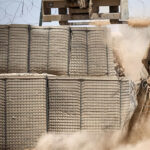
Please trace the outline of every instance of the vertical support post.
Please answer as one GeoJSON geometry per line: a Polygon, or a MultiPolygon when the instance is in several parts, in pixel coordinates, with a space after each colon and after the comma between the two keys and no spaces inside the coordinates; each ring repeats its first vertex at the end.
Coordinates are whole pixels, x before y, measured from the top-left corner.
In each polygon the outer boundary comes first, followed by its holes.
{"type": "Polygon", "coordinates": [[[121,14],[121,21],[127,21],[129,19],[129,15],[128,4],[128,0],[121,0],[120,6],[121,14]]]}
{"type": "Polygon", "coordinates": [[[43,4],[42,6],[42,2],[41,0],[41,4],[40,15],[39,22],[39,26],[42,26],[42,14],[43,16],[42,11],[43,11],[42,8],[43,4]]]}
{"type": "Polygon", "coordinates": [[[4,83],[5,93],[5,149],[7,150],[7,101],[6,88],[6,79],[4,79],[4,83]]]}

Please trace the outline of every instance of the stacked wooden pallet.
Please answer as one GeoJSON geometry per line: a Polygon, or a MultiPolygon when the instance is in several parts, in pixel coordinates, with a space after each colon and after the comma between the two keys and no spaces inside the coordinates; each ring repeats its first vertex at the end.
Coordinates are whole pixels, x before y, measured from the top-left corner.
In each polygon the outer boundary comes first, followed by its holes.
{"type": "Polygon", "coordinates": [[[128,0],[92,0],[88,1],[84,0],[73,0],[75,1],[69,0],[43,0],[42,3],[42,20],[43,22],[58,21],[61,23],[59,24],[67,24],[68,22],[68,20],[80,20],[99,19],[111,19],[112,24],[113,23],[117,23],[120,18],[122,21],[126,21],[128,18],[128,0]],[[109,8],[109,13],[99,13],[99,9],[100,10],[102,6],[108,6],[109,8]],[[59,12],[59,14],[55,15],[52,14],[51,11],[52,8],[58,8],[59,12]],[[119,5],[120,7],[120,12],[119,9],[119,5]],[[85,3],[80,3],[83,2],[85,3]]]}

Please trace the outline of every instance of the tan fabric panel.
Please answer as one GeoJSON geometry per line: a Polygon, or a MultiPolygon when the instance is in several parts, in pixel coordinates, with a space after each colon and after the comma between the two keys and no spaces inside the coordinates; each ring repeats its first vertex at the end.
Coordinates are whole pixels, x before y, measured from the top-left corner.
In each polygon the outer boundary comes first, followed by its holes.
{"type": "Polygon", "coordinates": [[[89,31],[88,34],[88,65],[89,75],[99,75],[103,76],[104,75],[108,75],[108,61],[109,61],[107,56],[106,41],[106,30],[104,30],[105,28],[103,30],[93,31],[89,31]]]}
{"type": "Polygon", "coordinates": [[[120,85],[119,81],[104,80],[98,81],[84,81],[82,84],[82,110],[82,130],[90,131],[95,132],[99,132],[102,130],[116,130],[120,129],[121,126],[120,121],[120,114],[121,116],[120,107],[120,85]]]}
{"type": "Polygon", "coordinates": [[[67,29],[52,28],[49,32],[49,46],[48,63],[48,73],[55,74],[60,75],[58,74],[64,75],[68,73],[68,46],[69,34],[69,30],[67,29]]]}
{"type": "Polygon", "coordinates": [[[86,78],[70,77],[48,77],[49,81],[49,130],[58,133],[66,133],[74,131],[76,129],[73,123],[69,123],[75,118],[69,114],[72,112],[80,113],[79,114],[80,121],[78,122],[78,129],[94,133],[98,133],[104,131],[108,131],[121,130],[121,129],[129,118],[130,116],[130,105],[132,100],[131,97],[131,91],[130,93],[131,88],[128,79],[117,79],[117,77],[110,77],[104,76],[106,77],[95,78],[95,77],[91,78],[85,77],[86,78]],[[76,107],[77,103],[78,101],[78,108],[76,111],[76,107]],[[76,100],[76,102],[73,102],[72,99],[76,100]],[[80,122],[80,129],[79,127],[80,122]]]}
{"type": "Polygon", "coordinates": [[[45,73],[47,72],[48,56],[48,47],[49,49],[48,42],[49,42],[48,39],[48,30],[44,29],[31,29],[31,40],[30,45],[31,43],[30,48],[30,71],[31,73],[36,72],[41,73],[45,73]]]}
{"type": "Polygon", "coordinates": [[[49,119],[48,130],[49,132],[62,133],[67,133],[76,132],[80,130],[80,82],[76,81],[58,80],[49,80],[49,119]]]}
{"type": "Polygon", "coordinates": [[[7,148],[11,150],[20,150],[28,148],[33,148],[35,145],[38,139],[42,134],[46,132],[46,84],[45,79],[21,79],[17,78],[19,79],[7,79],[6,82],[7,107],[7,121],[6,119],[7,125],[7,148]]]}
{"type": "Polygon", "coordinates": [[[87,32],[85,31],[72,31],[71,35],[72,37],[71,43],[69,44],[71,44],[70,61],[70,67],[69,65],[70,69],[69,69],[70,71],[70,75],[87,75],[87,42],[86,40],[87,36],[87,32]]]}
{"type": "Polygon", "coordinates": [[[7,68],[8,54],[8,26],[4,26],[0,25],[0,73],[6,73],[7,72],[7,68]]]}
{"type": "Polygon", "coordinates": [[[111,44],[107,42],[107,38],[108,34],[107,28],[103,27],[95,28],[96,29],[90,28],[74,28],[76,27],[72,28],[72,35],[71,33],[72,38],[71,43],[70,62],[70,75],[80,75],[99,76],[104,76],[106,75],[111,76],[116,75],[114,66],[112,49],[111,48],[111,44]]]}
{"type": "Polygon", "coordinates": [[[0,148],[1,150],[5,149],[5,81],[0,79],[0,148]]]}
{"type": "Polygon", "coordinates": [[[122,117],[121,123],[122,121],[122,126],[124,126],[124,121],[125,123],[128,119],[129,121],[130,112],[131,112],[130,108],[131,109],[130,107],[131,101],[129,101],[129,99],[132,100],[132,95],[131,90],[130,92],[131,86],[130,81],[126,80],[123,80],[121,83],[121,117],[122,115],[121,119],[122,117]]]}
{"type": "Polygon", "coordinates": [[[28,26],[11,25],[9,30],[9,57],[8,72],[11,73],[26,73],[28,69],[28,26]]]}

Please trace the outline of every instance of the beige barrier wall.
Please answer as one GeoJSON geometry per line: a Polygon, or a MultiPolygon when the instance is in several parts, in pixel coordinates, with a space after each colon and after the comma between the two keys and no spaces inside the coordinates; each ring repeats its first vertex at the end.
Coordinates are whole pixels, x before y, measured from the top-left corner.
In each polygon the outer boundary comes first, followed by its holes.
{"type": "Polygon", "coordinates": [[[115,75],[112,50],[110,46],[107,41],[108,31],[108,29],[104,27],[98,28],[84,28],[86,27],[79,28],[73,27],[71,36],[72,36],[71,50],[70,55],[70,74],[73,75],[85,75],[98,76],[111,75],[115,75]]]}
{"type": "Polygon", "coordinates": [[[0,80],[0,148],[1,150],[5,149],[5,81],[1,79],[0,80]]]}
{"type": "Polygon", "coordinates": [[[32,27],[31,29],[31,33],[30,54],[29,53],[30,57],[29,70],[31,72],[45,73],[62,74],[67,74],[68,72],[68,42],[69,32],[69,28],[65,27],[49,28],[32,27]]]}
{"type": "Polygon", "coordinates": [[[70,27],[40,27],[20,25],[11,25],[7,27],[0,26],[0,43],[1,41],[0,50],[0,57],[3,57],[0,61],[0,73],[8,72],[11,73],[23,73],[27,72],[36,73],[49,73],[59,75],[64,75],[68,74],[73,75],[89,75],[94,76],[115,75],[112,50],[110,45],[107,42],[107,37],[108,35],[107,28],[103,27],[96,28],[76,27],[68,28],[70,27]]]}
{"type": "Polygon", "coordinates": [[[130,86],[131,86],[129,81],[125,79],[117,79],[116,77],[86,78],[53,77],[49,77],[49,118],[49,125],[48,127],[49,131],[54,131],[57,133],[63,132],[68,133],[74,131],[85,130],[91,132],[99,132],[107,130],[118,130],[122,128],[125,122],[125,119],[129,118],[130,114],[130,107],[131,101],[130,86]]]}
{"type": "Polygon", "coordinates": [[[7,73],[8,69],[8,65],[7,67],[8,63],[8,36],[9,32],[8,27],[7,25],[4,26],[0,25],[0,73],[7,73]]]}
{"type": "Polygon", "coordinates": [[[123,127],[126,120],[130,117],[131,93],[131,86],[130,82],[126,79],[119,79],[116,77],[70,77],[66,76],[62,77],[33,74],[1,74],[0,77],[0,124],[0,148],[6,148],[12,150],[19,150],[27,148],[32,148],[35,144],[40,136],[47,131],[57,133],[61,133],[68,134],[82,130],[94,133],[97,132],[119,130],[123,127]]]}
{"type": "Polygon", "coordinates": [[[49,132],[62,133],[67,133],[76,132],[80,130],[80,82],[75,80],[49,80],[49,122],[48,126],[49,132]]]}
{"type": "Polygon", "coordinates": [[[8,72],[11,73],[24,73],[28,71],[28,26],[26,25],[22,26],[18,25],[10,25],[9,28],[9,41],[8,58],[8,72]]]}
{"type": "MultiPolygon", "coordinates": [[[[6,125],[5,123],[6,133],[5,135],[6,139],[6,149],[13,150],[21,150],[26,148],[30,148],[34,147],[37,141],[41,135],[47,131],[46,106],[46,82],[45,77],[37,75],[38,76],[32,76],[28,75],[26,76],[8,75],[3,76],[5,77],[1,77],[1,79],[5,79],[5,83],[6,93],[5,97],[6,101],[6,108],[4,112],[6,111],[6,125]]],[[[2,92],[0,93],[1,98],[3,98],[2,92]]],[[[2,83],[3,81],[4,80],[0,80],[2,83]]]]}

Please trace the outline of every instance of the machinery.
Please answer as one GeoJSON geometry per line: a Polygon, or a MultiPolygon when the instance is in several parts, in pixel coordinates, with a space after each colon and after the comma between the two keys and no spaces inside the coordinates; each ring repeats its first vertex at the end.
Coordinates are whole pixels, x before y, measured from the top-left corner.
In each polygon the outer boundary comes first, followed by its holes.
{"type": "Polygon", "coordinates": [[[68,24],[68,20],[96,20],[103,19],[101,20],[110,19],[111,23],[116,23],[121,22],[121,23],[127,20],[128,18],[128,0],[44,0],[42,1],[41,22],[45,22],[58,21],[61,25],[68,24]],[[109,13],[99,13],[101,9],[104,5],[105,6],[109,7],[109,13]],[[58,10],[58,14],[56,15],[54,15],[51,9],[53,8],[57,8],[58,10]]]}

